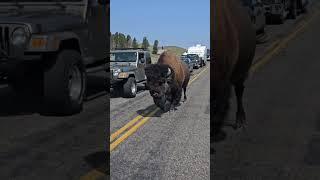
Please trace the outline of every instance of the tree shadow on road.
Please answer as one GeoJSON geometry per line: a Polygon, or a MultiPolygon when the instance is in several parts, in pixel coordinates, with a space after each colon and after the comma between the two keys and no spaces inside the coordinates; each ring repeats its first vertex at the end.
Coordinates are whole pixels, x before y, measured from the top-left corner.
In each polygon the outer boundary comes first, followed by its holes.
{"type": "Polygon", "coordinates": [[[154,111],[157,107],[157,106],[153,104],[147,107],[148,108],[142,109],[137,111],[138,114],[144,117],[161,117],[162,114],[165,113],[165,112],[158,108],[158,110],[153,114],[149,114],[154,111]]]}
{"type": "MultiPolygon", "coordinates": [[[[42,102],[40,96],[34,95],[29,95],[31,96],[21,98],[16,95],[9,86],[0,87],[0,117],[14,116],[25,115],[39,114],[43,116],[60,116],[56,114],[52,114],[45,112],[45,110],[42,102]]],[[[99,97],[106,95],[106,89],[105,78],[104,76],[88,75],[87,92],[86,101],[90,101],[99,97]]]]}

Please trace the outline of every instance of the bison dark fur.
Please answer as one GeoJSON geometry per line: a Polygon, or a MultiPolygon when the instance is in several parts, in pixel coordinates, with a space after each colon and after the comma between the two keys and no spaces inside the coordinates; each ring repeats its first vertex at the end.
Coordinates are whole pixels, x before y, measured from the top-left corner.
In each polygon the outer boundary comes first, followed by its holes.
{"type": "Polygon", "coordinates": [[[173,53],[169,51],[165,51],[165,52],[161,54],[156,64],[152,64],[146,67],[145,71],[147,78],[147,86],[149,90],[150,94],[153,98],[155,104],[164,111],[167,111],[173,109],[180,104],[182,93],[182,89],[184,92],[184,102],[187,98],[186,93],[186,89],[189,81],[190,75],[189,70],[186,64],[182,61],[173,53]]]}
{"type": "Polygon", "coordinates": [[[254,57],[256,44],[255,30],[245,9],[240,4],[239,0],[223,0],[219,1],[215,1],[215,4],[212,4],[212,10],[215,14],[213,21],[213,37],[213,49],[214,53],[213,70],[211,80],[213,84],[213,92],[212,96],[213,104],[213,131],[216,136],[220,132],[229,108],[229,103],[231,87],[234,86],[235,92],[237,99],[236,127],[241,127],[245,122],[245,113],[242,102],[242,98],[244,89],[244,83],[246,79],[254,57]]]}

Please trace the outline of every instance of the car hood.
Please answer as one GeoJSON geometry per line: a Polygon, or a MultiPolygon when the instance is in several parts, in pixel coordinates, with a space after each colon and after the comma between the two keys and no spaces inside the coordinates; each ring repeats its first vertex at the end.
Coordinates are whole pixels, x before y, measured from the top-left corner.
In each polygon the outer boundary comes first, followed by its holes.
{"type": "Polygon", "coordinates": [[[134,62],[110,62],[110,69],[121,69],[122,72],[125,72],[132,71],[136,69],[137,69],[136,63],[134,62]]]}
{"type": "Polygon", "coordinates": [[[67,30],[81,27],[85,27],[81,16],[77,16],[70,14],[55,12],[27,12],[22,14],[16,13],[1,14],[0,17],[0,23],[15,23],[19,24],[20,23],[27,24],[31,25],[32,30],[32,33],[53,32],[56,31],[63,31],[67,30]]]}

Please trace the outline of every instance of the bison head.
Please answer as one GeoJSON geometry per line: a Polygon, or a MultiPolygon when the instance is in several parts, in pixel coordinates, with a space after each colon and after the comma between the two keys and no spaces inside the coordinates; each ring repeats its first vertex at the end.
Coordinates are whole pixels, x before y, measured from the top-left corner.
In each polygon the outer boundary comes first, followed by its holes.
{"type": "Polygon", "coordinates": [[[166,106],[171,105],[172,100],[171,93],[173,80],[172,78],[174,73],[172,69],[167,65],[159,64],[154,64],[150,65],[145,68],[145,72],[147,77],[147,86],[149,90],[150,94],[153,98],[156,105],[162,109],[166,111],[170,106],[168,107],[166,106]]]}

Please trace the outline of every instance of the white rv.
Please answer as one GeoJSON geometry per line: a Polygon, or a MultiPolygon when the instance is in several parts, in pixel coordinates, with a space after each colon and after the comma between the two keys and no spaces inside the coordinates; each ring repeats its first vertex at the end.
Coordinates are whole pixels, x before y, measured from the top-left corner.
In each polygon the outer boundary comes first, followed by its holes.
{"type": "Polygon", "coordinates": [[[197,46],[192,46],[188,48],[187,53],[188,54],[197,54],[200,58],[201,63],[200,64],[201,67],[206,65],[207,57],[207,50],[206,46],[203,46],[199,44],[195,45],[197,46]]]}

